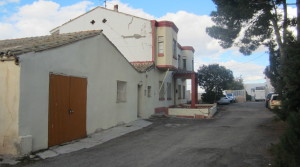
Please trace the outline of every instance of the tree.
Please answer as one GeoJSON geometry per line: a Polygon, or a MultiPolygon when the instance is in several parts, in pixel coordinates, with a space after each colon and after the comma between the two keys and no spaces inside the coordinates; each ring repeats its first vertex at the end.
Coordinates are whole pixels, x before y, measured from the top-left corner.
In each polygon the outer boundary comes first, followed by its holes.
{"type": "Polygon", "coordinates": [[[288,8],[286,0],[251,0],[247,1],[243,0],[212,0],[217,6],[217,11],[211,12],[212,20],[217,24],[206,29],[207,33],[212,37],[218,39],[222,48],[228,48],[234,45],[240,47],[240,52],[246,55],[250,55],[255,50],[262,45],[269,47],[270,55],[270,66],[265,69],[265,74],[270,78],[273,85],[283,97],[283,110],[278,110],[278,115],[281,119],[286,120],[289,125],[285,133],[281,138],[279,144],[275,146],[276,162],[275,166],[283,167],[287,166],[292,167],[300,166],[300,90],[300,65],[300,51],[299,47],[300,43],[300,0],[296,0],[297,14],[297,18],[288,18],[287,13],[288,8]],[[297,37],[295,37],[293,33],[288,30],[296,25],[297,37]]]}
{"type": "Polygon", "coordinates": [[[224,48],[229,48],[234,45],[240,47],[240,52],[246,55],[250,55],[254,51],[261,45],[268,45],[269,42],[273,40],[273,35],[275,36],[275,40],[280,52],[281,60],[283,61],[286,54],[284,47],[288,41],[288,37],[293,35],[288,30],[288,26],[296,26],[295,21],[299,24],[299,19],[291,18],[287,18],[287,5],[286,0],[251,0],[247,1],[243,0],[212,0],[217,6],[217,11],[213,11],[211,14],[212,18],[216,25],[207,28],[206,31],[212,37],[219,40],[220,44],[224,48]],[[278,11],[281,6],[282,6],[283,13],[278,11]]]}
{"type": "Polygon", "coordinates": [[[232,83],[229,83],[228,88],[228,89],[233,90],[240,90],[244,89],[243,79],[240,75],[240,77],[235,78],[232,83]]]}
{"type": "Polygon", "coordinates": [[[273,45],[270,45],[269,48],[269,59],[270,65],[265,68],[264,73],[266,76],[267,77],[270,79],[271,83],[275,90],[275,92],[281,92],[281,91],[283,88],[283,84],[282,82],[283,80],[280,74],[280,68],[279,70],[280,64],[280,54],[279,50],[275,48],[277,46],[273,45]]]}
{"type": "Polygon", "coordinates": [[[215,101],[219,99],[222,94],[222,91],[228,88],[230,82],[231,83],[232,83],[234,78],[231,70],[227,69],[223,66],[219,66],[218,64],[213,64],[208,66],[204,65],[198,69],[198,80],[199,86],[203,88],[203,90],[204,88],[206,93],[204,94],[203,101],[210,103],[214,103],[215,101]]]}

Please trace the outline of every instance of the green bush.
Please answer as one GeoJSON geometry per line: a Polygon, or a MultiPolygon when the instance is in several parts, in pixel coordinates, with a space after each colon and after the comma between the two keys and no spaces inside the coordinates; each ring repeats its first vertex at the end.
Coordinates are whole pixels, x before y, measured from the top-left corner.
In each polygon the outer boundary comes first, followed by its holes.
{"type": "Polygon", "coordinates": [[[279,144],[274,146],[275,158],[275,163],[277,167],[299,167],[300,163],[300,114],[298,113],[292,113],[288,118],[288,127],[286,131],[282,137],[281,136],[280,142],[279,144]]]}
{"type": "Polygon", "coordinates": [[[252,99],[251,95],[248,94],[246,90],[246,101],[251,101],[252,99]]]}
{"type": "Polygon", "coordinates": [[[289,45],[287,49],[287,56],[282,69],[282,74],[284,86],[283,95],[283,109],[276,112],[279,117],[287,122],[288,126],[287,130],[281,138],[279,144],[275,146],[274,151],[276,156],[275,161],[276,166],[281,167],[299,167],[300,165],[300,104],[300,47],[299,49],[300,43],[296,42],[289,45]]]}
{"type": "Polygon", "coordinates": [[[202,94],[202,101],[206,103],[212,104],[216,102],[216,101],[220,99],[221,96],[222,98],[222,94],[221,92],[219,93],[213,92],[215,91],[207,91],[207,92],[202,94]]]}

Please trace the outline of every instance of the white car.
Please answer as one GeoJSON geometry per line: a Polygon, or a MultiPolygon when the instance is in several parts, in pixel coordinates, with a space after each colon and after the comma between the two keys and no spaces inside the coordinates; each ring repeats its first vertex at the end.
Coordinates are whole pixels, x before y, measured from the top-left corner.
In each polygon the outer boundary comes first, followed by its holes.
{"type": "Polygon", "coordinates": [[[218,104],[230,104],[231,99],[227,97],[221,97],[220,100],[217,101],[218,104]]]}

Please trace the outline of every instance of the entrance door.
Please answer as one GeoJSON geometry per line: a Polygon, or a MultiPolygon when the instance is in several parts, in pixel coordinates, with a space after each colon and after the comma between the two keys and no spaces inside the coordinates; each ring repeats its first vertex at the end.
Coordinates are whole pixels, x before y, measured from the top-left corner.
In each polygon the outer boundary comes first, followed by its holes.
{"type": "Polygon", "coordinates": [[[49,102],[49,111],[48,134],[48,147],[56,145],[76,139],[86,137],[86,115],[87,83],[87,79],[75,77],[50,74],[49,102]]]}

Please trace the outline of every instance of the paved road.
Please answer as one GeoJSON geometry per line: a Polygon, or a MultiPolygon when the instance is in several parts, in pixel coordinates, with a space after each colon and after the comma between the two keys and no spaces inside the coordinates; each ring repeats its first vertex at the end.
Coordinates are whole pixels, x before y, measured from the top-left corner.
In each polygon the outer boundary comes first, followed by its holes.
{"type": "MultiPolygon", "coordinates": [[[[27,167],[54,167],[61,166],[84,167],[94,167],[98,166],[111,167],[194,167],[253,167],[268,166],[270,162],[270,157],[266,148],[277,140],[282,130],[280,121],[275,121],[274,114],[264,108],[264,104],[260,102],[250,102],[248,103],[232,104],[221,107],[219,112],[214,119],[204,120],[158,118],[149,120],[155,122],[151,126],[118,138],[92,148],[83,150],[49,159],[28,163],[27,167]]],[[[17,166],[24,166],[23,163],[17,166]]]]}

